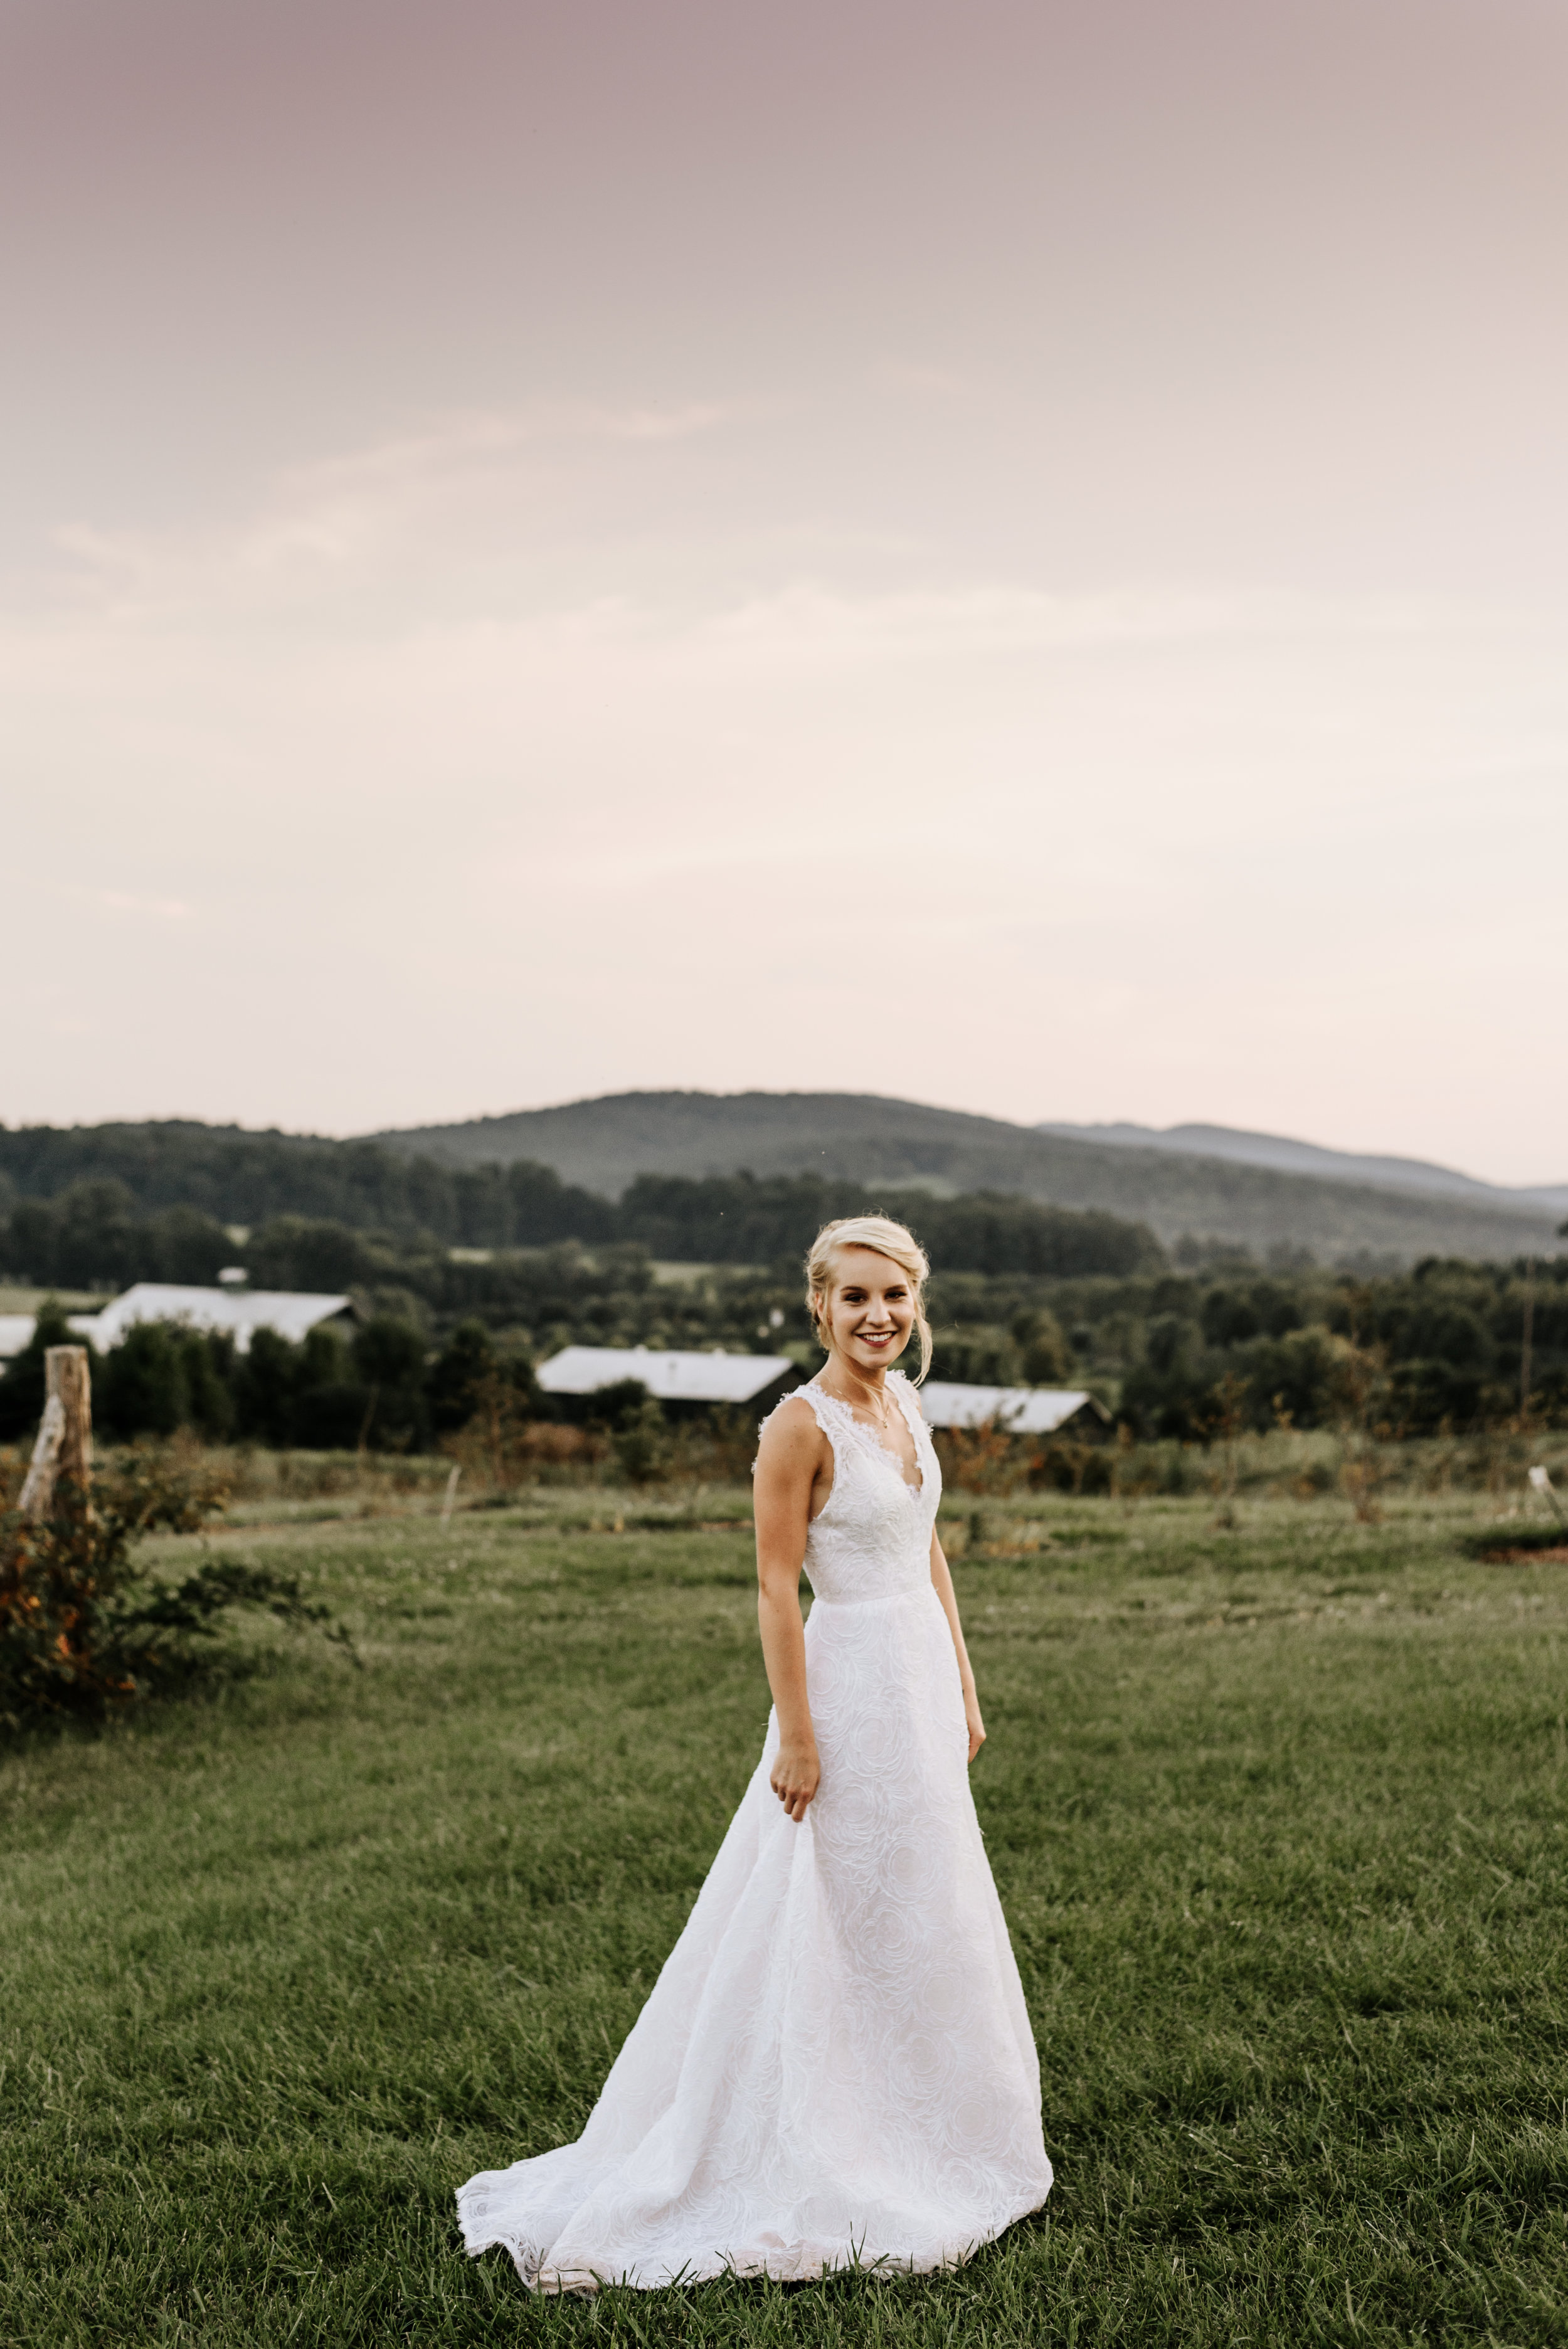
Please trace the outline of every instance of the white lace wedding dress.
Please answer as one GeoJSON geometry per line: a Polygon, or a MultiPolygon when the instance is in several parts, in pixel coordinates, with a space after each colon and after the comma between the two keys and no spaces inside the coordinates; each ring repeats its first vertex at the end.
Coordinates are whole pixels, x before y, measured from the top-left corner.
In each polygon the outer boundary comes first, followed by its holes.
{"type": "Polygon", "coordinates": [[[650,2288],[734,2271],[797,2280],[857,2262],[922,2271],[958,2261],[1044,2200],[1053,2179],[1042,2137],[1038,2065],[1019,1980],[968,1786],[966,1728],[954,1648],[928,1568],[941,1474],[913,1390],[897,1374],[890,1381],[913,1433],[923,1482],[915,1488],[872,1431],[814,1383],[800,1389],[834,1450],[833,1489],[810,1530],[805,1564],[816,1599],[806,1627],[808,1691],[821,1765],[820,1788],[802,1824],[791,1823],[769,1786],[778,1722],[693,1909],[578,2141],[468,2181],[457,2197],[467,2250],[505,2245],[530,2286],[581,2291],[606,2279],[650,2288]]]}

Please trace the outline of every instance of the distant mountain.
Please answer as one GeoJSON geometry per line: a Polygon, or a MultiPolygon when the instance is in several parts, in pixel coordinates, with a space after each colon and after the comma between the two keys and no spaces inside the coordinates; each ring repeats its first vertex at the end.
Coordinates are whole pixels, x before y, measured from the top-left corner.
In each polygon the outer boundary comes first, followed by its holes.
{"type": "Polygon", "coordinates": [[[819,1173],[896,1186],[923,1185],[944,1194],[987,1188],[1147,1221],[1169,1245],[1187,1234],[1247,1247],[1261,1255],[1275,1246],[1305,1247],[1328,1264],[1364,1253],[1408,1263],[1428,1254],[1509,1258],[1528,1252],[1554,1253],[1560,1208],[1479,1184],[1477,1198],[1264,1163],[1151,1136],[1136,1140],[1036,1129],[899,1100],[846,1094],[632,1092],[449,1125],[388,1132],[373,1138],[389,1148],[457,1166],[531,1159],[553,1167],[563,1180],[616,1197],[637,1174],[819,1173]]]}
{"type": "Polygon", "coordinates": [[[1044,1122],[1034,1130],[1046,1134],[1097,1144],[1158,1150],[1180,1155],[1210,1157],[1408,1193],[1464,1199],[1470,1204],[1531,1215],[1568,1213],[1568,1183],[1521,1188],[1494,1185],[1455,1170],[1420,1160],[1346,1153],[1285,1137],[1198,1123],[1159,1130],[1133,1123],[1076,1124],[1044,1122]]]}

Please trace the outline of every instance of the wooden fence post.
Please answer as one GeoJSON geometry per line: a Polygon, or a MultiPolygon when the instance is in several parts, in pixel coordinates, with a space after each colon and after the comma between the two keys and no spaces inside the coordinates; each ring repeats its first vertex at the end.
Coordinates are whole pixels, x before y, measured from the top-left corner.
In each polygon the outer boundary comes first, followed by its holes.
{"type": "Polygon", "coordinates": [[[86,1494],[89,1485],[92,1454],[89,1356],[86,1347],[72,1345],[46,1349],[46,1402],[32,1459],[17,1506],[25,1517],[42,1518],[51,1512],[57,1482],[63,1477],[86,1494]]]}

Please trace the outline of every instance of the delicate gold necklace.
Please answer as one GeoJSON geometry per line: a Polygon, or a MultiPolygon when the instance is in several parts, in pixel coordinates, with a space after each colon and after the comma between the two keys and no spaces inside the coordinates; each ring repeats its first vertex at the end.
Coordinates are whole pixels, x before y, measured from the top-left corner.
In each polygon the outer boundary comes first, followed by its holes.
{"type": "Polygon", "coordinates": [[[868,1387],[863,1390],[863,1408],[874,1414],[877,1423],[885,1433],[891,1425],[891,1402],[884,1387],[880,1392],[880,1410],[877,1404],[878,1391],[868,1387]]]}

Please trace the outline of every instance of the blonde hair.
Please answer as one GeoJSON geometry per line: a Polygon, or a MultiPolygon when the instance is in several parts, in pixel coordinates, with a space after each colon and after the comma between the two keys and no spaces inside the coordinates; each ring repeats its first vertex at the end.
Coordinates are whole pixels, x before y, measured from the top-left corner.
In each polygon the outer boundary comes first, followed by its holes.
{"type": "Polygon", "coordinates": [[[825,1310],[836,1251],[848,1247],[863,1247],[891,1260],[907,1276],[913,1292],[916,1327],[921,1345],[921,1368],[914,1383],[921,1384],[929,1371],[933,1351],[933,1335],[923,1308],[923,1286],[931,1269],[926,1254],[905,1226],[882,1216],[868,1215],[835,1220],[821,1227],[805,1259],[808,1307],[819,1341],[828,1350],[830,1344],[825,1310]]]}

